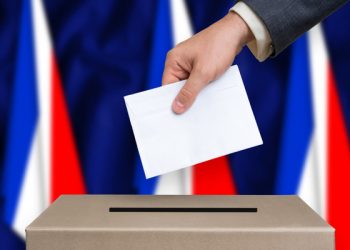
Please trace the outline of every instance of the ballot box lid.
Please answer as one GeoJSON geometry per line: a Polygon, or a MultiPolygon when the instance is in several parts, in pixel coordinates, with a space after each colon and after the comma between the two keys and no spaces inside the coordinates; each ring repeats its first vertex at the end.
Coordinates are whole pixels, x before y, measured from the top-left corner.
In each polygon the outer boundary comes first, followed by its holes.
{"type": "Polygon", "coordinates": [[[219,196],[213,195],[188,196],[184,195],[152,195],[148,196],[140,195],[62,195],[32,223],[28,226],[27,230],[113,230],[117,231],[144,230],[170,230],[180,231],[191,230],[260,231],[308,231],[333,232],[334,229],[330,226],[316,213],[297,196],[243,196],[223,195],[219,196]]]}

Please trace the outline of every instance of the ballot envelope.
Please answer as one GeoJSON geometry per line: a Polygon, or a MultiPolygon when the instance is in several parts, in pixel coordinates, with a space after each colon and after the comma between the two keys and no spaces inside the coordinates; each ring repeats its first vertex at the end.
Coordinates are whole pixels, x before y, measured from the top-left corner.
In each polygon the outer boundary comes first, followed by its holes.
{"type": "Polygon", "coordinates": [[[329,250],[334,249],[334,229],[329,225],[297,196],[174,196],[98,195],[64,195],[59,198],[35,220],[26,228],[26,244],[28,250],[50,250],[66,249],[105,250],[118,249],[129,250],[140,249],[147,250],[168,249],[190,250],[202,249],[276,250],[329,250]]]}

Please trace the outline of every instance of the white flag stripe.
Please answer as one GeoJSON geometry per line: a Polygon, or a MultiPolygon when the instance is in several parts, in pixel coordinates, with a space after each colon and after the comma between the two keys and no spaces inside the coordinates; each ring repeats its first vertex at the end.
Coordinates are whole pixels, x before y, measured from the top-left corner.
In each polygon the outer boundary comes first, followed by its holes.
{"type": "Polygon", "coordinates": [[[42,1],[38,0],[32,0],[31,5],[34,45],[35,65],[37,85],[38,107],[38,118],[29,152],[28,160],[25,167],[25,171],[18,202],[16,208],[13,228],[21,237],[25,238],[25,228],[49,205],[50,199],[50,167],[51,163],[50,159],[51,143],[51,80],[51,68],[52,64],[51,59],[51,47],[42,1]]]}
{"type": "Polygon", "coordinates": [[[50,174],[51,164],[51,119],[52,111],[51,113],[52,87],[52,49],[48,27],[43,5],[41,0],[32,0],[33,11],[33,15],[35,49],[36,65],[37,83],[39,111],[39,139],[40,155],[42,158],[41,163],[42,161],[41,167],[44,174],[44,180],[45,186],[44,190],[46,199],[45,204],[48,206],[50,202],[50,180],[51,172],[50,174]]]}
{"type": "Polygon", "coordinates": [[[12,226],[15,232],[20,236],[24,238],[25,236],[25,229],[45,208],[45,203],[43,191],[43,185],[41,172],[40,165],[40,157],[37,128],[33,137],[29,156],[27,164],[25,171],[18,202],[16,208],[14,221],[12,226]]]}
{"type": "Polygon", "coordinates": [[[317,171],[317,166],[318,168],[317,162],[315,142],[315,137],[313,132],[312,135],[305,162],[298,192],[298,195],[316,212],[321,215],[322,210],[321,206],[321,202],[319,188],[319,177],[317,171]]]}
{"type": "Polygon", "coordinates": [[[309,31],[308,36],[308,45],[311,80],[311,85],[313,116],[314,126],[307,158],[305,163],[303,175],[299,189],[299,195],[304,200],[322,217],[326,219],[327,187],[327,152],[326,148],[327,142],[327,89],[328,57],[324,38],[322,32],[321,25],[318,25],[309,31]]]}
{"type": "MultiPolygon", "coordinates": [[[[167,174],[160,176],[157,183],[156,190],[156,194],[192,194],[192,171],[190,166],[188,168],[180,170],[167,174]]],[[[170,8],[171,10],[172,31],[174,44],[175,45],[191,37],[193,33],[188,12],[184,0],[171,0],[170,8]]]]}
{"type": "Polygon", "coordinates": [[[160,195],[180,195],[187,194],[187,192],[184,179],[185,177],[184,172],[183,170],[179,170],[166,174],[165,174],[159,177],[158,180],[155,194],[160,195]]]}
{"type": "Polygon", "coordinates": [[[309,52],[311,68],[312,95],[313,103],[314,125],[315,123],[314,131],[315,139],[315,154],[316,158],[318,181],[319,179],[318,187],[320,198],[320,215],[325,219],[327,212],[327,157],[327,125],[328,109],[327,111],[328,103],[328,73],[329,59],[326,46],[325,38],[323,34],[321,25],[318,25],[311,29],[308,35],[309,47],[309,52]]]}
{"type": "Polygon", "coordinates": [[[173,38],[175,45],[191,37],[193,33],[188,11],[187,10],[186,4],[184,0],[171,0],[171,8],[172,30],[173,38]]]}

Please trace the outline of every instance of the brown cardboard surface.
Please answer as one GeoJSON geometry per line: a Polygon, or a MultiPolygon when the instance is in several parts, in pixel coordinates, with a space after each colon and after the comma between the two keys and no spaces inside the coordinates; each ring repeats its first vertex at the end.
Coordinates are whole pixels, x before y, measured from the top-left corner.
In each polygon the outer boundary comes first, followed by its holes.
{"type": "Polygon", "coordinates": [[[101,250],[108,249],[242,249],[302,249],[322,249],[327,250],[334,249],[334,230],[301,200],[295,196],[139,196],[117,195],[70,195],[62,196],[36,219],[27,229],[27,249],[97,249],[101,250]],[[125,208],[257,208],[257,213],[233,212],[109,212],[109,207],[125,208]]]}

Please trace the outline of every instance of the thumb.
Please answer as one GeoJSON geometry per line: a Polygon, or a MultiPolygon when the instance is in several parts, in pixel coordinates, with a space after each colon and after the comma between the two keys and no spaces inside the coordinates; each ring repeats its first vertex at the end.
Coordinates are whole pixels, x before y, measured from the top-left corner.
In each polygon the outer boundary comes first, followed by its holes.
{"type": "Polygon", "coordinates": [[[185,84],[180,91],[176,97],[172,105],[172,108],[175,113],[179,114],[183,113],[190,108],[199,93],[209,82],[209,78],[205,76],[202,72],[194,68],[185,84]]]}

